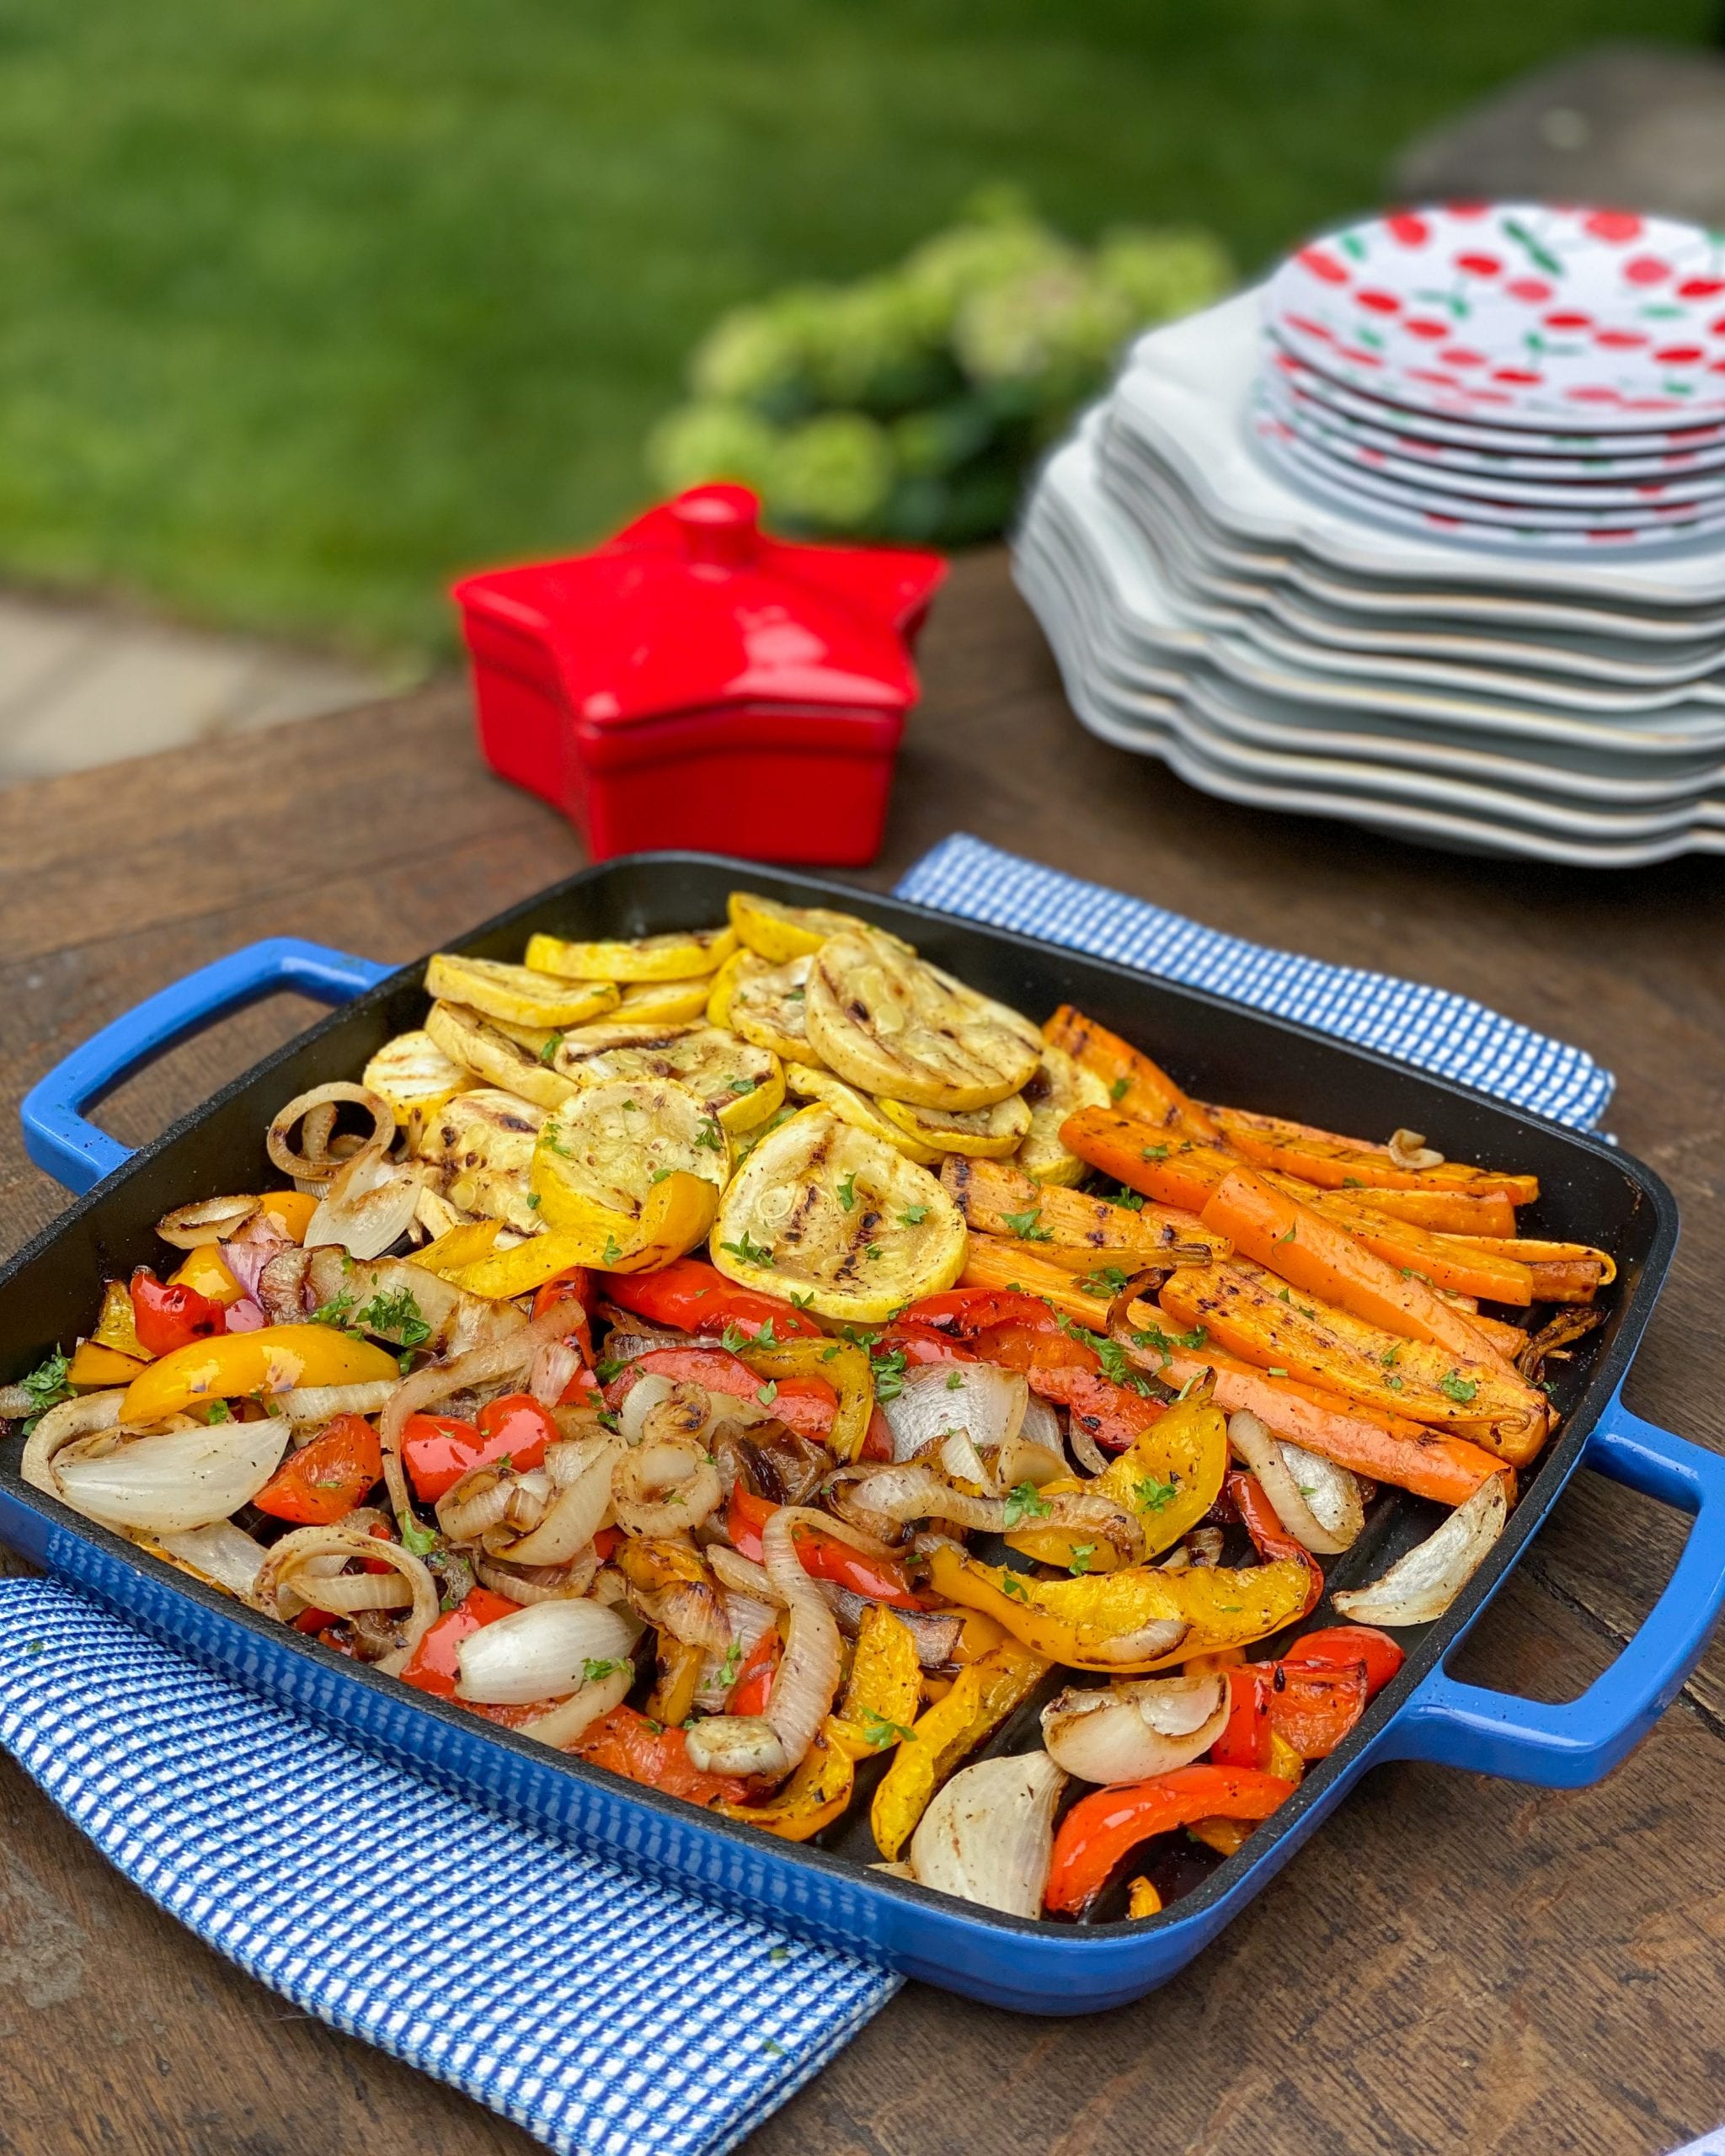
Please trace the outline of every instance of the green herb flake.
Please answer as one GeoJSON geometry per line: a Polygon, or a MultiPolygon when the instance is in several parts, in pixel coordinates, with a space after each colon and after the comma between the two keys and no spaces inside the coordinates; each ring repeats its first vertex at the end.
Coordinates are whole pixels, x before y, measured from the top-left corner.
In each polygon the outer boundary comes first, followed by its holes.
{"type": "Polygon", "coordinates": [[[1018,1239],[1036,1241],[1051,1242],[1053,1239],[1052,1233],[1039,1226],[1041,1207],[1038,1207],[1020,1213],[1002,1214],[1002,1224],[1008,1232],[1018,1239]]]}
{"type": "Polygon", "coordinates": [[[736,1257],[740,1262],[758,1267],[772,1267],[776,1262],[770,1249],[756,1242],[745,1232],[736,1242],[723,1242],[720,1246],[723,1251],[736,1257]]]}
{"type": "Polygon", "coordinates": [[[732,1079],[729,1081],[729,1091],[739,1096],[746,1096],[756,1089],[760,1082],[759,1079],[752,1076],[743,1076],[732,1079]]]}
{"type": "Polygon", "coordinates": [[[1165,1481],[1151,1472],[1136,1479],[1133,1486],[1134,1508],[1140,1513],[1158,1513],[1166,1508],[1179,1493],[1178,1479],[1172,1476],[1165,1481]]]}
{"type": "Polygon", "coordinates": [[[715,1121],[704,1121],[697,1130],[693,1142],[697,1148],[722,1152],[725,1150],[725,1142],[721,1126],[715,1121]]]}
{"type": "Polygon", "coordinates": [[[538,1052],[538,1059],[541,1064],[547,1066],[553,1064],[558,1051],[563,1044],[565,1036],[560,1033],[554,1033],[549,1036],[538,1052]]]}
{"type": "Polygon", "coordinates": [[[371,1331],[393,1338],[398,1347],[410,1350],[424,1345],[430,1337],[432,1327],[425,1321],[412,1289],[404,1287],[390,1294],[377,1294],[369,1304],[355,1313],[355,1324],[371,1331]]]}
{"type": "Polygon", "coordinates": [[[1067,1568],[1071,1574],[1081,1577],[1087,1573],[1098,1545],[1092,1542],[1072,1545],[1069,1556],[1067,1568]]]}
{"type": "Polygon", "coordinates": [[[1142,1210],[1146,1201],[1143,1195],[1121,1184],[1110,1201],[1130,1211],[1138,1212],[1142,1210]]]}
{"type": "Polygon", "coordinates": [[[756,1397],[764,1407],[772,1406],[777,1397],[778,1389],[777,1382],[772,1380],[766,1380],[757,1387],[756,1397]]]}
{"type": "Polygon", "coordinates": [[[624,1253],[622,1247],[617,1241],[614,1235],[608,1235],[601,1257],[601,1264],[606,1267],[614,1266],[624,1253]]]}
{"type": "Polygon", "coordinates": [[[1027,1481],[1014,1486],[1007,1495],[1005,1504],[1004,1524],[1007,1530],[1017,1529],[1025,1519],[1047,1518],[1053,1511],[1050,1503],[1041,1496],[1035,1485],[1027,1481]]]}
{"type": "Polygon", "coordinates": [[[795,1291],[789,1291],[789,1299],[793,1305],[799,1310],[807,1310],[812,1305],[813,1293],[798,1294],[795,1291]]]}
{"type": "Polygon", "coordinates": [[[955,1369],[948,1377],[945,1381],[945,1389],[950,1391],[962,1390],[964,1384],[963,1373],[955,1369]]]}
{"type": "Polygon", "coordinates": [[[1109,1096],[1112,1102],[1117,1104],[1124,1098],[1130,1089],[1131,1081],[1129,1076],[1124,1075],[1116,1078],[1109,1086],[1109,1096]]]}
{"type": "Polygon", "coordinates": [[[1161,1161],[1168,1157],[1171,1149],[1167,1145],[1156,1144],[1146,1146],[1140,1150],[1140,1159],[1147,1163],[1161,1161]]]}
{"type": "Polygon", "coordinates": [[[1477,1380],[1463,1380],[1457,1372],[1450,1370],[1439,1382],[1439,1387],[1450,1399],[1461,1404],[1472,1402],[1478,1390],[1477,1380]]]}
{"type": "Polygon", "coordinates": [[[597,1683],[622,1669],[626,1666],[622,1661],[615,1659],[600,1660],[588,1658],[584,1661],[583,1684],[597,1683]]]}
{"type": "Polygon", "coordinates": [[[734,1322],[728,1322],[724,1327],[720,1337],[720,1345],[728,1352],[734,1355],[740,1353],[742,1348],[749,1343],[749,1338],[734,1322]]]}
{"type": "Polygon", "coordinates": [[[1003,1572],[999,1582],[1000,1591],[1012,1599],[1028,1604],[1030,1598],[1028,1588],[1023,1576],[1014,1572],[1003,1572]]]}
{"type": "Polygon", "coordinates": [[[905,1740],[914,1741],[914,1732],[907,1726],[887,1718],[872,1708],[864,1707],[862,1710],[862,1729],[865,1740],[875,1749],[884,1749],[896,1742],[905,1740]]]}
{"type": "Polygon", "coordinates": [[[350,1290],[343,1289],[334,1298],[321,1305],[310,1314],[308,1322],[343,1329],[350,1329],[350,1320],[355,1310],[356,1298],[350,1290]]]}
{"type": "Polygon", "coordinates": [[[876,1400],[884,1402],[897,1398],[902,1393],[906,1361],[905,1350],[901,1347],[883,1351],[870,1348],[869,1360],[876,1400]]]}
{"type": "Polygon", "coordinates": [[[1268,1366],[1268,1374],[1274,1377],[1286,1379],[1290,1374],[1285,1367],[1275,1366],[1268,1366]]]}
{"type": "Polygon", "coordinates": [[[841,1207],[847,1212],[853,1209],[856,1202],[855,1186],[856,1175],[854,1171],[844,1177],[837,1187],[837,1195],[841,1207]]]}
{"type": "Polygon", "coordinates": [[[226,1401],[218,1399],[210,1403],[204,1417],[206,1426],[223,1423],[232,1420],[230,1409],[226,1401]]]}
{"type": "Polygon", "coordinates": [[[1078,1283],[1081,1291],[1100,1296],[1114,1296],[1124,1289],[1129,1283],[1130,1277],[1122,1267],[1110,1266],[1099,1268],[1081,1278],[1078,1283]]]}
{"type": "Polygon", "coordinates": [[[927,1219],[930,1208],[926,1205],[920,1204],[908,1208],[898,1216],[900,1225],[909,1228],[914,1228],[921,1225],[927,1219]]]}
{"type": "Polygon", "coordinates": [[[437,1529],[424,1527],[415,1516],[409,1511],[397,1515],[403,1545],[412,1554],[423,1558],[439,1547],[442,1539],[437,1529]]]}

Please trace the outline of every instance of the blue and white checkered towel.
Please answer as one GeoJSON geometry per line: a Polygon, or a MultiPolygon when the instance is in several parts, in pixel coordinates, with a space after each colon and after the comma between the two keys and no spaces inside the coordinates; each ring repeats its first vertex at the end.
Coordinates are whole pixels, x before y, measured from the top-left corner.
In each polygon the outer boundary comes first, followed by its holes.
{"type": "MultiPolygon", "coordinates": [[[[118,1868],[198,1935],[304,2009],[448,2082],[572,2156],[709,2156],[731,2148],[807,2079],[893,1992],[896,1977],[648,1881],[473,1806],[154,1642],[56,1582],[0,1581],[0,1741],[118,1868]],[[487,1883],[503,1878],[537,1910],[531,1941],[522,1938],[487,1883]],[[417,1949],[411,1970],[400,1966],[393,1931],[402,1909],[412,1909],[417,1949]],[[336,1811],[360,1828],[336,1860],[323,1822],[336,1811]]],[[[1444,992],[1265,950],[959,836],[929,854],[899,886],[902,896],[1144,968],[1375,1046],[1578,1126],[1598,1117],[1612,1081],[1584,1055],[1444,992]]]]}

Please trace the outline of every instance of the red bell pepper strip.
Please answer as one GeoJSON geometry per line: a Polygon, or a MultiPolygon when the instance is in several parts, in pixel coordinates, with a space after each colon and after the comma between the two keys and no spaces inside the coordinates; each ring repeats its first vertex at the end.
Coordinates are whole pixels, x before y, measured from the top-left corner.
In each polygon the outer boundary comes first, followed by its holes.
{"type": "Polygon", "coordinates": [[[1146,1839],[1213,1816],[1252,1822],[1267,1817],[1294,1791],[1295,1783],[1267,1773],[1212,1765],[1192,1765],[1135,1784],[1101,1789],[1079,1801],[1061,1822],[1055,1839],[1045,1899],[1050,1911],[1076,1914],[1089,1906],[1125,1859],[1146,1839]]]}
{"type": "Polygon", "coordinates": [[[565,1337],[579,1346],[585,1363],[590,1364],[595,1358],[590,1321],[592,1295],[591,1276],[587,1268],[575,1266],[553,1276],[536,1289],[531,1307],[531,1318],[537,1320],[556,1305],[567,1301],[579,1305],[579,1321],[573,1325],[565,1337]]]}
{"type": "Polygon", "coordinates": [[[482,1626],[517,1612],[521,1606],[494,1592],[476,1585],[457,1608],[441,1614],[426,1631],[401,1674],[402,1681],[442,1699],[453,1700],[459,1668],[456,1652],[460,1642],[482,1626]]]}
{"type": "Polygon", "coordinates": [[[418,1413],[409,1416],[403,1432],[403,1457],[419,1497],[433,1503],[470,1471],[506,1458],[515,1468],[530,1469],[542,1465],[546,1444],[558,1440],[560,1433],[548,1412],[527,1393],[507,1394],[484,1405],[472,1424],[457,1418],[418,1413]]]}
{"type": "MultiPolygon", "coordinates": [[[[813,1577],[828,1580],[865,1598],[900,1608],[922,1609],[926,1605],[912,1589],[901,1567],[894,1560],[873,1556],[836,1540],[799,1527],[793,1533],[793,1542],[804,1572],[813,1577]]],[[[727,1534],[739,1553],[758,1562],[762,1561],[764,1528],[778,1507],[750,1492],[740,1481],[734,1486],[726,1516],[727,1534]]]]}
{"type": "Polygon", "coordinates": [[[820,1335],[818,1324],[801,1310],[770,1295],[738,1286],[703,1261],[686,1257],[657,1271],[603,1276],[605,1293],[612,1303],[658,1324],[715,1339],[731,1325],[752,1339],[768,1324],[776,1340],[820,1335]]]}
{"type": "Polygon", "coordinates": [[[1282,1658],[1284,1664],[1321,1668],[1340,1668],[1359,1665],[1365,1669],[1368,1700],[1397,1675],[1405,1659],[1404,1650],[1387,1634],[1372,1626],[1341,1625],[1319,1629],[1295,1641],[1282,1658]]]}
{"type": "Polygon", "coordinates": [[[1274,1665],[1267,1687],[1269,1724],[1306,1761],[1325,1758],[1340,1744],[1363,1714],[1369,1696],[1364,1664],[1357,1662],[1349,1667],[1321,1668],[1284,1660],[1274,1665]]]}
{"type": "Polygon", "coordinates": [[[1225,1486],[1260,1557],[1267,1562],[1286,1559],[1304,1562],[1309,1579],[1307,1598],[1299,1615],[1307,1614],[1316,1605],[1323,1593],[1323,1573],[1315,1557],[1286,1530],[1257,1476],[1242,1470],[1229,1474],[1225,1486]]]}
{"type": "Polygon", "coordinates": [[[147,1267],[135,1270],[130,1285],[136,1332],[140,1345],[152,1357],[160,1358],[195,1340],[227,1333],[227,1326],[224,1306],[184,1283],[163,1283],[147,1267]]]}
{"type": "Polygon", "coordinates": [[[872,1408],[870,1420],[860,1455],[861,1459],[879,1462],[890,1462],[894,1457],[894,1437],[891,1426],[881,1408],[878,1405],[872,1408]]]}
{"type": "Polygon", "coordinates": [[[312,1442],[287,1459],[252,1501],[259,1509],[276,1518],[300,1524],[329,1524],[350,1513],[382,1475],[379,1439],[371,1423],[357,1413],[338,1417],[312,1442]]]}
{"type": "Polygon", "coordinates": [[[1072,1417],[1103,1447],[1118,1452],[1128,1449],[1166,1410],[1167,1402],[1116,1384],[1095,1371],[1073,1367],[1045,1367],[1033,1364],[1027,1372],[1029,1388],[1040,1397],[1068,1408],[1072,1417]]]}
{"type": "Polygon", "coordinates": [[[966,1342],[982,1331],[1012,1324],[1039,1332],[1059,1332],[1054,1311],[1041,1298],[1017,1291],[985,1288],[960,1289],[929,1296],[905,1307],[894,1322],[897,1328],[932,1330],[966,1342]]]}
{"type": "Polygon", "coordinates": [[[838,1410],[836,1390],[822,1379],[810,1375],[784,1377],[772,1384],[761,1379],[735,1356],[720,1348],[695,1346],[655,1349],[640,1357],[605,1389],[607,1404],[614,1408],[620,1406],[639,1374],[658,1374],[676,1381],[697,1384],[710,1393],[760,1401],[798,1436],[820,1442],[831,1427],[838,1410]]]}
{"type": "Polygon", "coordinates": [[[782,1644],[776,1624],[768,1624],[743,1660],[725,1710],[731,1716],[758,1716],[764,1712],[782,1652],[782,1644]]]}
{"type": "Polygon", "coordinates": [[[695,1768],[687,1758],[685,1732],[681,1728],[665,1728],[624,1705],[595,1722],[565,1749],[573,1755],[635,1782],[702,1806],[719,1801],[739,1803],[748,1795],[749,1785],[744,1780],[708,1773],[695,1768]]]}
{"type": "Polygon", "coordinates": [[[974,1363],[977,1358],[972,1351],[944,1332],[932,1327],[895,1322],[874,1341],[872,1352],[876,1362],[902,1352],[907,1369],[933,1364],[974,1363]]]}
{"type": "Polygon", "coordinates": [[[1237,1665],[1222,1672],[1229,1693],[1230,1715],[1221,1736],[1211,1747],[1208,1758],[1215,1765],[1268,1772],[1270,1761],[1273,1725],[1271,1713],[1272,1670],[1266,1665],[1237,1665]]]}

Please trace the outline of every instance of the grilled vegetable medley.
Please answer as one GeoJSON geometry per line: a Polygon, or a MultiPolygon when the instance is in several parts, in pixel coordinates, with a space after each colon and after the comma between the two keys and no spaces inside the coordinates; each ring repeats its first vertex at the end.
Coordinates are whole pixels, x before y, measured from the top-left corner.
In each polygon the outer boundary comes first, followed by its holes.
{"type": "Polygon", "coordinates": [[[1605,1251],[1517,1235],[1535,1179],[1448,1161],[1413,1132],[1357,1139],[1190,1098],[1145,1053],[1066,1006],[1039,1027],[859,919],[736,893],[724,927],[594,943],[533,936],[519,964],[441,954],[429,964],[425,1027],[383,1045],[355,1083],[325,1084],[283,1105],[267,1135],[280,1188],[190,1201],[160,1222],[161,1262],[109,1284],[89,1332],[0,1396],[23,1429],[24,1477],[73,1509],[343,1655],[602,1769],[794,1841],[865,1814],[883,1865],[924,1886],[1017,1914],[1150,1916],[1250,1833],[1343,1738],[1403,1659],[1396,1632],[1441,1614],[1487,1553],[1556,1418],[1543,1372],[1589,1326],[1615,1266],[1605,1251]],[[1370,1532],[1386,1485],[1444,1508],[1428,1536],[1330,1603],[1341,1621],[1302,1630],[1325,1593],[1324,1565],[1370,1532]]]}

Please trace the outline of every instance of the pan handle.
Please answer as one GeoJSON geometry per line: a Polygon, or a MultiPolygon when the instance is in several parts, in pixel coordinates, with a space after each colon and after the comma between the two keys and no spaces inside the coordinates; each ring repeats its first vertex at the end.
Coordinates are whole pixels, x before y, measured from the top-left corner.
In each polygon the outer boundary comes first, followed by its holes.
{"type": "Polygon", "coordinates": [[[289,989],[331,1004],[345,1002],[373,985],[394,969],[295,937],[271,937],[227,954],[153,995],[110,1022],[76,1049],[29,1091],[20,1109],[27,1152],[37,1166],[79,1195],[127,1161],[131,1150],[97,1128],[81,1113],[136,1067],[217,1017],[272,992],[289,989]]]}
{"type": "Polygon", "coordinates": [[[1694,1518],[1679,1561],[1656,1604],[1613,1662],[1576,1700],[1557,1705],[1533,1702],[1453,1679],[1440,1665],[1426,1678],[1386,1730],[1380,1757],[1418,1758],[1555,1788],[1585,1786],[1604,1777],[1640,1742],[1675,1696],[1698,1661],[1725,1602],[1725,1457],[1658,1428],[1625,1407],[1619,1395],[1611,1400],[1589,1439],[1580,1463],[1694,1518]]]}

